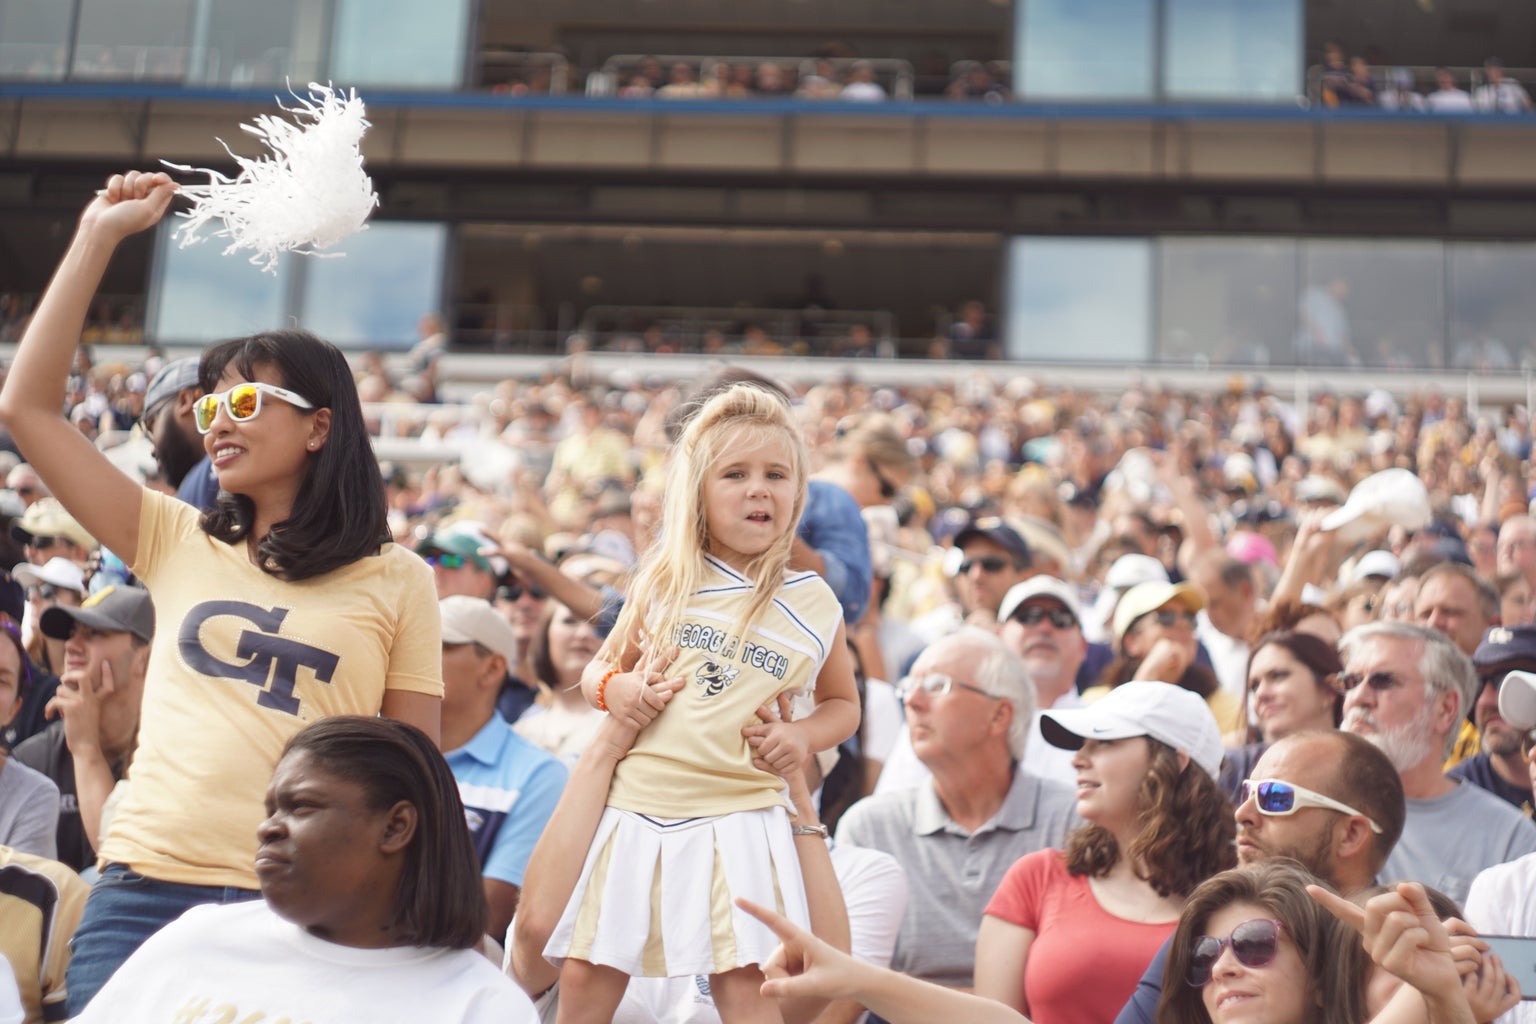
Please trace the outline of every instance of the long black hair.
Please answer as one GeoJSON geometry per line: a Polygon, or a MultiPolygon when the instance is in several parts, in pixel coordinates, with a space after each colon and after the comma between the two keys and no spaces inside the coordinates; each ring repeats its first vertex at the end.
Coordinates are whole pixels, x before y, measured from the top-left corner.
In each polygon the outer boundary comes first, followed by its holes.
{"type": "MultiPolygon", "coordinates": [[[[277,371],[284,386],[332,414],[326,443],[311,458],[288,519],[274,524],[258,546],[257,563],[263,571],[290,582],[320,576],[375,553],[390,539],[385,492],[376,457],[371,447],[351,369],[340,350],[307,331],[287,329],[220,342],[206,350],[200,359],[199,382],[205,393],[213,393],[226,369],[232,366],[249,381],[261,366],[277,371]]],[[[231,545],[246,538],[254,523],[254,503],[247,497],[221,491],[215,507],[204,513],[200,525],[210,535],[231,545]]]]}
{"type": "Polygon", "coordinates": [[[489,917],[479,867],[472,845],[455,779],[441,754],[427,736],[414,726],[391,719],[360,716],[333,716],[309,726],[290,738],[283,756],[304,752],[324,771],[353,782],[363,789],[373,810],[384,810],[403,800],[415,806],[418,819],[394,901],[393,927],[410,945],[463,949],[478,947],[489,917]]]}

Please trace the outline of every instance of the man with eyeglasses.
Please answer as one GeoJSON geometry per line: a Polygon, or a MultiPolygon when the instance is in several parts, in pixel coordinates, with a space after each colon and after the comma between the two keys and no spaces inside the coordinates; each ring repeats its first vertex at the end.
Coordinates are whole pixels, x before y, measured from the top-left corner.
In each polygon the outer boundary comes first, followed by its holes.
{"type": "Polygon", "coordinates": [[[1532,814],[1533,799],[1528,764],[1522,752],[1524,734],[1504,719],[1499,712],[1499,700],[1503,679],[1512,671],[1536,672],[1536,626],[1495,627],[1487,631],[1472,657],[1481,685],[1470,715],[1480,737],[1480,752],[1452,768],[1447,774],[1482,788],[1519,809],[1529,818],[1532,814]]]}
{"type": "MultiPolygon", "coordinates": [[[[1373,886],[1404,827],[1405,801],[1399,775],[1384,754],[1359,736],[1331,730],[1303,730],[1280,739],[1264,752],[1244,784],[1244,797],[1235,810],[1238,861],[1244,866],[1278,858],[1290,858],[1346,896],[1373,886]]],[[[1152,1024],[1163,985],[1170,939],[1156,955],[1115,1024],[1152,1024]]]]}
{"type": "Polygon", "coordinates": [[[1021,534],[999,516],[977,518],[955,535],[954,546],[961,554],[956,573],[956,588],[963,612],[969,620],[972,615],[988,623],[996,620],[1003,598],[1011,588],[1033,575],[1031,550],[1021,534]]]}
{"type": "Polygon", "coordinates": [[[500,943],[516,908],[529,856],[562,793],[568,772],[557,759],[515,733],[496,709],[509,667],[518,660],[518,643],[509,624],[484,600],[462,595],[441,598],[444,696],[442,706],[442,749],[460,790],[476,854],[482,869],[482,882],[490,912],[488,933],[500,943]]]}
{"type": "Polygon", "coordinates": [[[1075,794],[1070,787],[1033,776],[1020,765],[1036,703],[1023,661],[994,632],[967,626],[925,648],[900,686],[914,751],[932,776],[915,787],[877,794],[854,804],[840,820],[837,841],[887,852],[901,864],[909,880],[909,899],[892,962],[893,969],[946,986],[968,988],[973,984],[975,944],[984,909],[1009,867],[1025,853],[1060,845],[1076,823],[1075,794]]]}
{"type": "Polygon", "coordinates": [[[1536,851],[1536,826],[1508,804],[1480,788],[1444,774],[1442,768],[1466,712],[1472,707],[1479,685],[1472,662],[1443,632],[1403,622],[1376,622],[1352,629],[1339,643],[1346,670],[1339,682],[1345,691],[1343,730],[1365,737],[1388,757],[1402,780],[1407,803],[1405,830],[1383,870],[1386,881],[1417,880],[1440,890],[1458,902],[1464,900],[1473,877],[1483,869],[1536,851]]]}

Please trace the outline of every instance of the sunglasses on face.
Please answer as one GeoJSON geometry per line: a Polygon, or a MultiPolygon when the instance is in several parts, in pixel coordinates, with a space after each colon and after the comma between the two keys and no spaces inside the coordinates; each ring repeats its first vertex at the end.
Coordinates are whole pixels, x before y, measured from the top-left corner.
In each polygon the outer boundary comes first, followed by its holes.
{"type": "Polygon", "coordinates": [[[30,599],[39,600],[54,600],[63,590],[51,584],[42,583],[27,589],[27,595],[30,599]]]}
{"type": "Polygon", "coordinates": [[[1076,626],[1077,621],[1070,611],[1064,608],[1033,605],[1022,607],[1012,616],[1012,620],[1031,627],[1038,625],[1042,620],[1048,620],[1054,629],[1063,630],[1076,626]]]}
{"type": "Polygon", "coordinates": [[[1196,620],[1195,613],[1181,609],[1160,609],[1148,614],[1147,618],[1164,628],[1171,628],[1179,623],[1194,624],[1196,620]]]}
{"type": "Polygon", "coordinates": [[[1383,830],[1376,822],[1353,807],[1300,786],[1274,779],[1249,780],[1242,782],[1240,790],[1240,805],[1252,797],[1258,810],[1266,816],[1288,816],[1303,808],[1310,807],[1328,809],[1352,816],[1363,817],[1374,833],[1381,834],[1383,830]]]}
{"type": "Polygon", "coordinates": [[[459,569],[469,565],[479,565],[473,557],[448,553],[438,553],[428,556],[424,560],[431,566],[451,570],[459,569]]]}
{"type": "Polygon", "coordinates": [[[978,566],[986,573],[995,574],[1005,571],[1010,565],[1009,561],[1003,557],[993,556],[987,556],[978,558],[968,559],[961,562],[958,568],[959,575],[968,575],[972,569],[978,566]]]}
{"type": "Polygon", "coordinates": [[[47,536],[35,535],[26,545],[41,551],[50,549],[63,542],[63,538],[52,536],[47,536]]]}
{"type": "Polygon", "coordinates": [[[499,586],[496,590],[495,597],[498,601],[515,602],[521,599],[525,594],[535,600],[543,600],[548,596],[542,588],[519,582],[499,586]]]}
{"type": "Polygon", "coordinates": [[[1402,682],[1395,674],[1388,672],[1373,672],[1368,674],[1356,673],[1345,673],[1337,676],[1337,687],[1344,692],[1351,691],[1363,683],[1374,691],[1380,692],[1390,690],[1402,686],[1402,682]]]}
{"type": "Polygon", "coordinates": [[[313,404],[293,391],[263,382],[246,382],[235,386],[223,392],[203,395],[194,402],[194,414],[195,424],[199,432],[205,434],[211,430],[219,409],[223,407],[230,419],[235,422],[245,422],[255,418],[261,411],[263,394],[269,395],[303,410],[314,410],[313,404]]]}
{"type": "Polygon", "coordinates": [[[871,458],[865,457],[866,465],[878,484],[879,492],[882,498],[889,501],[895,497],[899,490],[895,483],[888,478],[881,472],[877,463],[871,458]]]}
{"type": "Polygon", "coordinates": [[[1196,938],[1192,945],[1186,982],[1193,987],[1202,987],[1211,980],[1212,972],[1224,949],[1229,945],[1238,962],[1247,967],[1256,969],[1269,966],[1277,958],[1282,921],[1259,918],[1243,922],[1235,927],[1227,939],[1204,935],[1196,938]]]}
{"type": "Polygon", "coordinates": [[[940,673],[930,673],[919,676],[906,676],[899,681],[896,688],[899,699],[906,701],[919,690],[931,697],[939,697],[946,696],[956,687],[996,700],[1003,699],[975,685],[957,680],[940,673]]]}

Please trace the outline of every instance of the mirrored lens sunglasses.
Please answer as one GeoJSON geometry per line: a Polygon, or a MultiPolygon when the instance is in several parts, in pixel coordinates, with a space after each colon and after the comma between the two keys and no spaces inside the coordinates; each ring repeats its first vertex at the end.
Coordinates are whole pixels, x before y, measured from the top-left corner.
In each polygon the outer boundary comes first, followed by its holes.
{"type": "Polygon", "coordinates": [[[1268,816],[1288,816],[1305,807],[1311,807],[1327,809],[1348,815],[1363,817],[1374,833],[1380,834],[1384,831],[1373,819],[1351,806],[1300,786],[1279,780],[1267,779],[1254,780],[1249,778],[1240,785],[1240,805],[1252,797],[1258,810],[1268,816]]]}
{"type": "Polygon", "coordinates": [[[263,394],[269,395],[303,410],[314,410],[314,405],[300,395],[287,389],[263,382],[246,382],[221,392],[200,396],[194,404],[194,421],[199,432],[205,434],[211,430],[221,405],[233,422],[244,422],[255,418],[261,411],[263,394]]]}

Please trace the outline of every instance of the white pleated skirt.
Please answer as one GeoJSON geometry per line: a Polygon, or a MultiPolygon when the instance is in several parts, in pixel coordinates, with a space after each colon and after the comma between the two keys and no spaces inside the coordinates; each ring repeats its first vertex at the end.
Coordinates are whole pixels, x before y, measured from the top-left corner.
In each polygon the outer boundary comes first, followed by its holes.
{"type": "Polygon", "coordinates": [[[608,807],[604,812],[573,894],[544,954],[556,966],[568,957],[613,967],[633,976],[668,977],[714,974],[764,962],[779,942],[771,930],[733,904],[738,896],[774,909],[803,927],[809,927],[807,904],[787,811],[780,807],[693,819],[663,819],[608,807]]]}

